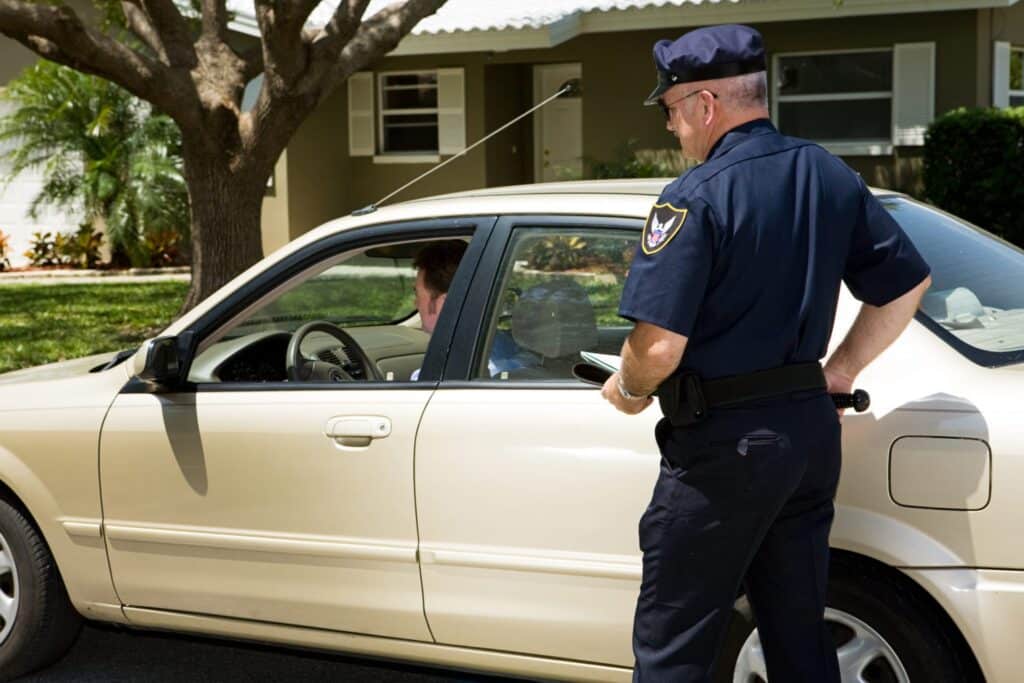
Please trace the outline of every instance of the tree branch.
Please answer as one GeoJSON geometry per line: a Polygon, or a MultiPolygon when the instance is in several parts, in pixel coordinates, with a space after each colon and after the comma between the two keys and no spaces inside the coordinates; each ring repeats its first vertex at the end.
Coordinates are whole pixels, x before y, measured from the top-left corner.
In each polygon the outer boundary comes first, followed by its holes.
{"type": "Polygon", "coordinates": [[[356,34],[370,0],[344,0],[339,5],[328,23],[320,33],[312,40],[313,48],[312,60],[315,66],[322,64],[327,65],[335,63],[341,50],[356,34]]]}
{"type": "Polygon", "coordinates": [[[319,0],[255,0],[255,13],[262,37],[264,70],[266,82],[272,94],[283,94],[290,90],[292,84],[300,78],[307,68],[308,62],[307,45],[303,40],[303,30],[305,23],[313,9],[319,4],[319,0]]]}
{"type": "Polygon", "coordinates": [[[163,41],[170,65],[174,66],[195,67],[196,57],[191,32],[185,19],[175,4],[173,0],[138,0],[139,4],[145,10],[163,41]]]}
{"type": "Polygon", "coordinates": [[[165,63],[169,64],[169,60],[161,38],[144,10],[138,6],[137,1],[123,0],[121,5],[129,30],[139,38],[146,45],[165,63]]]}
{"type": "Polygon", "coordinates": [[[40,4],[18,0],[0,0],[0,32],[18,41],[45,57],[79,70],[97,75],[117,83],[134,94],[152,103],[181,122],[197,112],[193,109],[196,100],[187,96],[196,91],[188,79],[161,63],[85,25],[71,7],[40,4]]]}
{"type": "Polygon", "coordinates": [[[301,30],[312,12],[321,0],[278,0],[275,2],[279,18],[283,21],[283,25],[289,27],[293,30],[301,30]]]}
{"type": "MultiPolygon", "coordinates": [[[[324,47],[319,60],[313,63],[279,95],[274,92],[269,80],[269,68],[255,108],[241,117],[241,128],[243,143],[251,157],[264,156],[273,159],[312,109],[352,74],[394,49],[398,43],[423,18],[435,12],[446,0],[409,0],[389,6],[366,21],[358,23],[365,10],[366,0],[347,1],[332,18],[332,35],[342,36],[346,30],[353,30],[354,36],[328,61],[328,47],[324,47]],[[357,24],[355,30],[348,25],[350,21],[357,24]]],[[[314,38],[314,47],[329,38],[319,38],[327,34],[327,29],[317,33],[319,43],[314,38]]]]}
{"type": "Polygon", "coordinates": [[[360,25],[354,36],[345,44],[338,57],[329,66],[326,73],[310,73],[311,85],[319,90],[319,99],[326,96],[351,75],[392,51],[405,36],[424,18],[434,13],[444,4],[446,0],[408,0],[404,3],[388,6],[360,25]]]}
{"type": "Polygon", "coordinates": [[[204,37],[208,39],[215,38],[220,41],[226,41],[228,30],[228,22],[229,14],[226,7],[226,0],[202,0],[202,32],[204,37]]]}

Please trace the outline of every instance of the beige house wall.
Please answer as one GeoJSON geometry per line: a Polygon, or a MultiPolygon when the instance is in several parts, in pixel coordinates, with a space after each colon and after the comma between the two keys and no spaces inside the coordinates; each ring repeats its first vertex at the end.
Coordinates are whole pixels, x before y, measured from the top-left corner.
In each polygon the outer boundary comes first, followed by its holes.
{"type": "MultiPolygon", "coordinates": [[[[479,54],[387,58],[375,67],[374,72],[460,67],[464,68],[466,138],[467,146],[484,135],[484,58],[479,54]]],[[[357,209],[376,201],[432,167],[432,163],[382,163],[370,157],[353,157],[351,161],[350,208],[357,209]]],[[[476,149],[391,200],[395,202],[437,194],[477,188],[481,186],[486,175],[486,146],[476,149]]]]}
{"type": "Polygon", "coordinates": [[[301,126],[276,164],[272,184],[264,199],[261,221],[264,253],[268,254],[296,237],[329,220],[351,212],[351,167],[348,150],[347,105],[346,89],[342,87],[326,99],[301,126]]]}
{"type": "Polygon", "coordinates": [[[1019,3],[1010,8],[990,10],[982,10],[977,13],[977,47],[978,73],[988,77],[978,79],[978,103],[982,106],[990,106],[992,99],[992,75],[993,43],[997,41],[1005,41],[1019,47],[1024,47],[1024,3],[1019,3]]]}
{"type": "Polygon", "coordinates": [[[263,202],[261,214],[261,225],[262,247],[265,256],[291,241],[288,196],[288,168],[289,156],[286,150],[278,160],[273,174],[272,185],[268,189],[263,202]]]}
{"type": "Polygon", "coordinates": [[[1010,8],[990,11],[990,28],[993,40],[1008,41],[1017,46],[1024,46],[1024,4],[1019,3],[1010,8]]]}
{"type": "Polygon", "coordinates": [[[20,74],[23,70],[37,61],[40,57],[15,41],[5,37],[0,42],[0,83],[6,84],[20,74]]]}
{"type": "Polygon", "coordinates": [[[348,154],[347,103],[343,87],[327,98],[308,119],[290,143],[288,149],[288,196],[290,217],[289,236],[293,238],[326,221],[351,211],[350,187],[353,176],[348,154]]]}

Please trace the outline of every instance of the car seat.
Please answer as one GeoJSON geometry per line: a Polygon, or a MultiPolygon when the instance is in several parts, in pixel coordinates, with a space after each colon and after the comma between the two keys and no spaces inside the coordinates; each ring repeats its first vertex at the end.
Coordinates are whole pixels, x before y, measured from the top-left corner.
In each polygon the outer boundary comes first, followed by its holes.
{"type": "Polygon", "coordinates": [[[509,379],[572,379],[571,367],[580,360],[579,351],[593,349],[599,340],[594,309],[584,288],[569,277],[557,277],[527,289],[518,299],[512,311],[510,325],[512,338],[518,346],[535,355],[535,361],[528,366],[509,370],[509,379]]]}

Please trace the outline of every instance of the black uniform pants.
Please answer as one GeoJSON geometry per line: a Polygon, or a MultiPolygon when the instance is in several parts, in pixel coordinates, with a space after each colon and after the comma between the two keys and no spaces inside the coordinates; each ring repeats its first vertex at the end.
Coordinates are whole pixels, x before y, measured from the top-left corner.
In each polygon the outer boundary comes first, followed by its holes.
{"type": "Polygon", "coordinates": [[[649,683],[709,681],[741,583],[745,588],[758,625],[770,681],[788,683],[837,683],[840,679],[834,644],[823,620],[828,567],[828,540],[840,467],[840,426],[830,397],[822,392],[803,393],[717,411],[695,427],[673,428],[666,419],[659,422],[655,433],[662,455],[661,469],[650,504],[639,522],[640,546],[643,553],[643,575],[634,624],[635,682],[649,683]]]}

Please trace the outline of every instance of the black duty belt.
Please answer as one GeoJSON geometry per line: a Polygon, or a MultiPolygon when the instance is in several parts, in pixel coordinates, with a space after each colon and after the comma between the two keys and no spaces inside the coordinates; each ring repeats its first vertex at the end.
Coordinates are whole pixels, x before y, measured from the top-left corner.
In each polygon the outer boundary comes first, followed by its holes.
{"type": "Polygon", "coordinates": [[[669,378],[658,388],[657,393],[663,414],[676,427],[692,425],[705,419],[711,409],[733,406],[762,399],[771,398],[799,391],[824,390],[828,386],[820,363],[810,362],[783,366],[751,373],[706,380],[702,380],[696,372],[684,371],[669,378]]]}

